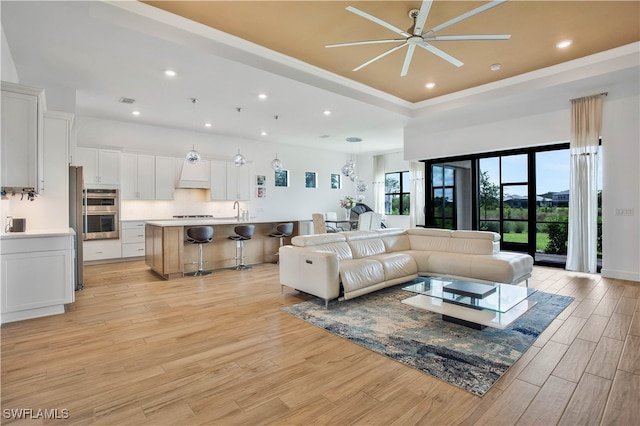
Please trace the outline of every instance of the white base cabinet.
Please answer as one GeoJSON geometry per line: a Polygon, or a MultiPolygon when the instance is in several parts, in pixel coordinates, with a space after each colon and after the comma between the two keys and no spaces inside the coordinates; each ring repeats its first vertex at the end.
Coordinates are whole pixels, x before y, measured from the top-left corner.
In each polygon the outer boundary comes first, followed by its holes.
{"type": "Polygon", "coordinates": [[[89,261],[111,259],[117,259],[122,257],[121,239],[110,239],[106,240],[84,241],[83,246],[84,261],[89,261]]]}
{"type": "Polygon", "coordinates": [[[75,298],[74,283],[74,266],[73,233],[56,235],[40,236],[36,235],[2,236],[2,254],[1,258],[2,278],[0,300],[1,322],[4,323],[45,316],[64,313],[66,304],[74,302],[75,298]]]}
{"type": "Polygon", "coordinates": [[[122,221],[122,258],[135,257],[145,256],[145,221],[122,221]]]}

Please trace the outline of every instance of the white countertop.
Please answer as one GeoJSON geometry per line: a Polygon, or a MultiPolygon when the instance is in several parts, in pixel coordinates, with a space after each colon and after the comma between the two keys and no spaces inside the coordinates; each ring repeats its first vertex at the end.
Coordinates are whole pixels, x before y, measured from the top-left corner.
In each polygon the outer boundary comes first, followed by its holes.
{"type": "Polygon", "coordinates": [[[32,238],[39,237],[64,236],[65,235],[75,235],[75,231],[71,228],[56,228],[54,229],[50,229],[28,230],[24,232],[5,233],[4,230],[0,235],[0,239],[6,240],[7,239],[32,238]]]}
{"type": "Polygon", "coordinates": [[[150,225],[162,227],[196,226],[219,225],[231,225],[254,224],[272,223],[274,224],[286,222],[299,222],[299,219],[291,220],[270,220],[256,219],[242,220],[238,221],[234,219],[226,219],[222,220],[213,218],[202,218],[184,219],[180,218],[178,219],[154,220],[144,222],[150,225]]]}

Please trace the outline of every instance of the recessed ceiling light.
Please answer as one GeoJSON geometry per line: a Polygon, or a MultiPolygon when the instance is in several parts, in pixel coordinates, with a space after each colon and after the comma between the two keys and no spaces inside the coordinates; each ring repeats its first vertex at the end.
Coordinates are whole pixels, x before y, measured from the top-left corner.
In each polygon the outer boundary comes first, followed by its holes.
{"type": "Polygon", "coordinates": [[[497,63],[496,64],[492,64],[490,67],[490,70],[493,71],[497,71],[501,69],[501,64],[497,63]]]}
{"type": "Polygon", "coordinates": [[[266,136],[267,134],[267,132],[266,131],[262,131],[261,134],[262,136],[266,136]]]}
{"type": "Polygon", "coordinates": [[[207,122],[207,123],[204,124],[204,126],[208,128],[212,127],[212,124],[207,122]]]}
{"type": "Polygon", "coordinates": [[[323,114],[327,116],[330,115],[331,115],[332,112],[330,110],[327,110],[323,111],[323,114]]]}
{"type": "Polygon", "coordinates": [[[556,47],[559,48],[565,48],[571,45],[572,43],[572,41],[570,40],[565,40],[556,44],[556,47]]]}
{"type": "Polygon", "coordinates": [[[267,97],[267,95],[263,93],[262,93],[258,95],[258,98],[261,99],[266,99],[267,97]]]}
{"type": "Polygon", "coordinates": [[[431,89],[435,87],[435,83],[431,82],[426,84],[425,83],[425,87],[429,89],[431,89]]]}
{"type": "Polygon", "coordinates": [[[141,114],[140,111],[136,110],[131,113],[135,116],[139,116],[141,114]]]}
{"type": "Polygon", "coordinates": [[[174,77],[176,76],[176,72],[174,70],[168,69],[164,71],[164,74],[169,77],[174,77]]]}

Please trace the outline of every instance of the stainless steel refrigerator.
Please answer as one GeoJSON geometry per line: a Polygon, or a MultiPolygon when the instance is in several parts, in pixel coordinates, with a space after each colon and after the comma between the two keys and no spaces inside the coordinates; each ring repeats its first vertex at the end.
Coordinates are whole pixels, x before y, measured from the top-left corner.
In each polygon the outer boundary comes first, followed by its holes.
{"type": "Polygon", "coordinates": [[[75,290],[82,290],[84,286],[83,249],[83,197],[84,193],[83,168],[80,166],[70,166],[69,171],[69,226],[74,229],[76,235],[74,239],[75,259],[74,263],[75,273],[75,290]]]}

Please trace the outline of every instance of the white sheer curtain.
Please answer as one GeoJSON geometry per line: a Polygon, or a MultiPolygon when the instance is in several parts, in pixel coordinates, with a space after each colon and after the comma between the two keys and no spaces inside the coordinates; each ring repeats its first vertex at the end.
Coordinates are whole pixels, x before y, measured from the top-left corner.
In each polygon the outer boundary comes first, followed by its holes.
{"type": "Polygon", "coordinates": [[[570,151],[571,157],[568,232],[568,242],[566,270],[594,273],[597,272],[597,157],[602,115],[602,95],[596,95],[587,97],[571,100],[571,130],[570,151]]]}
{"type": "Polygon", "coordinates": [[[424,198],[424,163],[418,162],[410,162],[410,227],[413,228],[420,224],[424,224],[423,218],[424,198]]]}
{"type": "Polygon", "coordinates": [[[385,214],[385,172],[384,155],[377,155],[373,157],[373,183],[372,187],[373,193],[373,206],[370,207],[376,212],[383,214],[385,214]]]}

